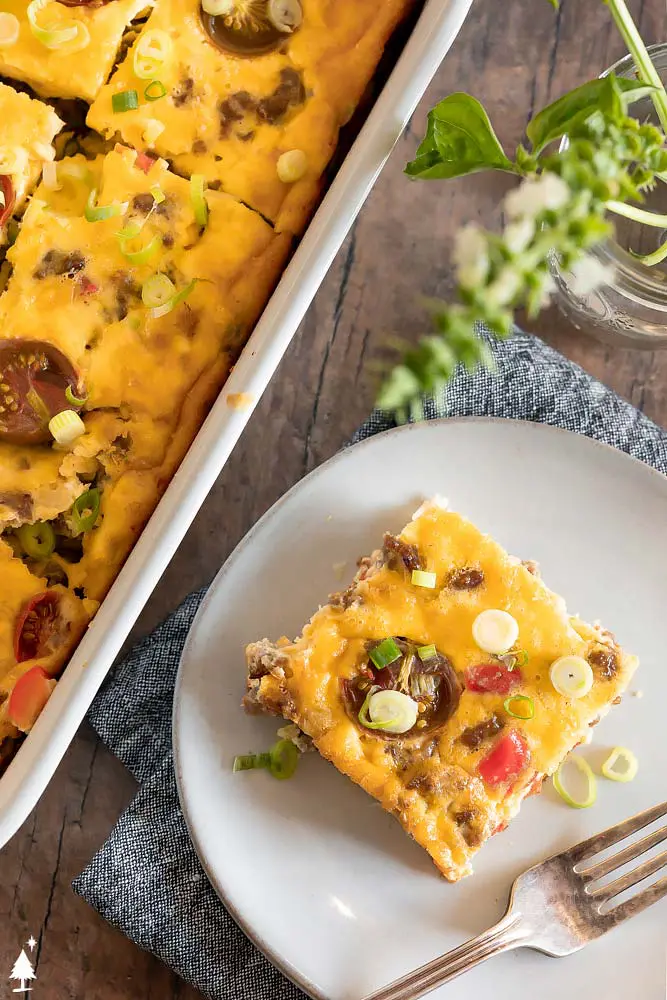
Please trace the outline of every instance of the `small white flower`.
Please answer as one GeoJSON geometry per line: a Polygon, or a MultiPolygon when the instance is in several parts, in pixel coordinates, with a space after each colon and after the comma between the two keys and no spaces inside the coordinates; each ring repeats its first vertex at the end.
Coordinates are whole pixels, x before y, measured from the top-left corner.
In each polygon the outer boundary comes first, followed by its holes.
{"type": "Polygon", "coordinates": [[[613,281],[615,270],[611,264],[604,264],[596,258],[590,255],[586,255],[574,263],[571,269],[572,280],[570,286],[575,295],[583,296],[613,281]]]}
{"type": "Polygon", "coordinates": [[[560,177],[548,171],[537,178],[527,178],[516,188],[509,192],[504,201],[505,212],[511,220],[527,217],[534,218],[545,210],[556,210],[564,205],[570,197],[570,191],[568,186],[560,177]]]}
{"type": "Polygon", "coordinates": [[[486,277],[489,265],[486,236],[477,226],[470,224],[456,231],[452,259],[455,266],[459,283],[464,289],[473,289],[482,283],[486,277]]]}
{"type": "Polygon", "coordinates": [[[510,223],[504,230],[504,240],[506,245],[511,252],[517,254],[522,252],[529,243],[533,236],[535,231],[534,223],[532,219],[526,217],[510,223]]]}
{"type": "Polygon", "coordinates": [[[551,304],[551,297],[557,287],[554,279],[550,274],[546,274],[543,278],[542,284],[540,306],[541,309],[545,309],[551,304]]]}
{"type": "Polygon", "coordinates": [[[493,306],[500,307],[504,307],[510,304],[521,285],[521,276],[510,264],[501,269],[496,278],[488,287],[485,294],[487,301],[493,306]]]}

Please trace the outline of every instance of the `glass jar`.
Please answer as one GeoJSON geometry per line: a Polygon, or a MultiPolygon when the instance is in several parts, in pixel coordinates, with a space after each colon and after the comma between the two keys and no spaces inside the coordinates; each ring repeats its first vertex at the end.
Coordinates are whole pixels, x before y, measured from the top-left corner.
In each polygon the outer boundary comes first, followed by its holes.
{"type": "MultiPolygon", "coordinates": [[[[631,247],[638,253],[646,254],[655,250],[667,239],[667,231],[614,216],[616,239],[594,248],[590,253],[601,262],[614,267],[614,280],[610,284],[584,295],[576,294],[571,287],[571,276],[560,269],[555,255],[551,262],[551,272],[556,282],[555,301],[576,328],[605,342],[618,345],[652,350],[667,347],[667,261],[653,267],[646,267],[625,249],[631,247]]],[[[659,182],[642,207],[656,212],[667,213],[667,185],[659,182]]],[[[667,43],[649,47],[655,67],[663,79],[667,78],[667,43]]],[[[640,120],[657,120],[649,98],[631,105],[631,113],[640,120]]],[[[634,76],[634,65],[631,57],[627,56],[605,71],[626,77],[634,76]]]]}

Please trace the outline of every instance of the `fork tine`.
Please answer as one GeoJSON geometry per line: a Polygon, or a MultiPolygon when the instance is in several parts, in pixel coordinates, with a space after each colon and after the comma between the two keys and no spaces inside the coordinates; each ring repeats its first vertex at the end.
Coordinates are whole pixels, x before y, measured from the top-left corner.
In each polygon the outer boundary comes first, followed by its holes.
{"type": "Polygon", "coordinates": [[[607,859],[589,867],[581,869],[576,869],[577,873],[588,883],[595,881],[620,868],[627,863],[637,858],[655,846],[667,839],[667,826],[665,826],[629,846],[607,859]]]}
{"type": "Polygon", "coordinates": [[[564,852],[562,856],[575,864],[599,853],[613,846],[667,814],[667,801],[647,810],[576,845],[568,851],[564,852]]]}
{"type": "Polygon", "coordinates": [[[591,897],[605,901],[609,900],[654,874],[667,865],[667,852],[663,852],[650,859],[614,881],[590,892],[591,897]]]}
{"type": "Polygon", "coordinates": [[[604,914],[600,914],[598,918],[608,930],[616,926],[620,923],[638,914],[659,900],[667,896],[667,875],[654,883],[641,892],[608,911],[604,914]]]}

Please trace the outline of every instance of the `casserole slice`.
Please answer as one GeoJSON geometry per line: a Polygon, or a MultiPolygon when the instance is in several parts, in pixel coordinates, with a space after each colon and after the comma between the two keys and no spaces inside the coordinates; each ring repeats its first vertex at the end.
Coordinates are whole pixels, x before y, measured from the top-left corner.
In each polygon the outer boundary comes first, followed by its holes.
{"type": "Polygon", "coordinates": [[[152,6],[152,0],[114,0],[110,2],[70,3],[41,0],[30,4],[25,0],[3,0],[2,7],[4,40],[0,52],[0,75],[26,83],[42,96],[80,99],[91,102],[109,75],[119,50],[125,29],[141,11],[152,6]],[[8,32],[7,19],[12,19],[15,32],[14,42],[8,32]]]}
{"type": "Polygon", "coordinates": [[[229,12],[214,18],[203,11],[198,0],[161,0],[124,60],[91,107],[87,123],[109,138],[119,131],[125,141],[139,149],[153,149],[173,162],[175,169],[186,176],[202,173],[210,185],[218,185],[272,221],[278,230],[300,233],[320,191],[322,176],[337,143],[339,128],[349,119],[376,67],[388,37],[412,0],[391,0],[379,5],[368,0],[297,0],[284,4],[259,0],[251,4],[231,2],[229,12]],[[295,19],[278,31],[270,20],[269,7],[290,11],[295,19]],[[136,95],[138,107],[119,114],[114,109],[127,93],[136,95]]]}
{"type": "Polygon", "coordinates": [[[0,119],[3,123],[0,139],[0,181],[3,205],[0,209],[0,243],[4,242],[6,223],[12,214],[21,212],[26,198],[40,178],[43,162],[53,161],[55,154],[51,143],[64,124],[52,108],[0,82],[0,119]]]}
{"type": "Polygon", "coordinates": [[[527,795],[539,791],[542,783],[621,696],[638,663],[623,651],[608,632],[567,615],[563,600],[548,589],[536,574],[461,516],[433,502],[423,506],[399,536],[385,535],[384,546],[363,560],[351,586],[317,611],[298,639],[249,644],[246,710],[270,712],[296,724],[322,755],[375,798],[430,855],[443,875],[452,882],[471,873],[471,857],[490,836],[506,827],[527,795]]]}
{"type": "Polygon", "coordinates": [[[79,156],[58,163],[58,191],[41,185],[29,203],[18,238],[8,255],[14,270],[0,304],[0,521],[15,552],[29,569],[48,581],[60,580],[86,597],[102,599],[199,428],[273,288],[292,244],[289,236],[276,234],[261,217],[221,191],[206,192],[205,217],[198,216],[189,183],[169,171],[166,164],[121,146],[113,151],[90,162],[79,156]],[[79,425],[73,440],[63,443],[53,439],[48,419],[66,410],[79,425]]]}

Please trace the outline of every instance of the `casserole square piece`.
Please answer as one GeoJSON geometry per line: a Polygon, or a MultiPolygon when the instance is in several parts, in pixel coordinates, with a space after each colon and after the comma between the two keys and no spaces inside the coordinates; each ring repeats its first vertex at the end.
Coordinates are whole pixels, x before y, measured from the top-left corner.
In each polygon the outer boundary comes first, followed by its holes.
{"type": "Polygon", "coordinates": [[[172,161],[176,170],[187,176],[198,172],[269,219],[280,230],[297,233],[303,228],[320,189],[323,172],[336,146],[339,128],[348,120],[374,71],[388,37],[410,5],[410,0],[387,0],[379,5],[369,0],[305,0],[282,4],[260,0],[230,5],[230,13],[213,18],[202,11],[199,0],[161,0],[135,43],[89,111],[88,124],[108,137],[119,131],[125,141],[139,149],[153,149],[172,161]],[[278,31],[269,19],[271,8],[287,10],[299,20],[293,30],[278,31]],[[138,107],[119,113],[113,109],[126,93],[136,93],[138,107]],[[293,153],[280,164],[281,155],[293,153]]]}
{"type": "Polygon", "coordinates": [[[522,564],[465,519],[434,502],[423,505],[399,536],[385,535],[384,547],[361,561],[353,584],[317,611],[298,639],[274,644],[265,639],[247,647],[248,676],[245,709],[272,713],[295,723],[323,756],[378,800],[429,853],[444,876],[452,882],[471,873],[471,858],[485,840],[506,827],[526,796],[539,790],[542,782],[589,733],[625,689],[637,665],[636,658],[623,652],[608,632],[568,616],[563,600],[546,588],[531,564],[522,564]]]}
{"type": "Polygon", "coordinates": [[[0,75],[28,83],[38,94],[48,97],[78,98],[91,102],[108,76],[116,59],[126,27],[141,11],[152,6],[152,0],[116,0],[112,2],[79,6],[45,0],[36,6],[24,0],[1,0],[0,11],[17,19],[17,36],[15,41],[0,48],[0,75]],[[36,23],[31,27],[29,13],[36,23]],[[68,41],[67,31],[74,36],[68,41]]]}
{"type": "Polygon", "coordinates": [[[68,515],[74,501],[94,483],[97,515],[94,529],[75,536],[76,547],[55,554],[70,586],[97,600],[103,596],[173,474],[229,372],[279,275],[292,242],[231,196],[213,190],[194,200],[189,182],[169,171],[167,164],[121,146],[91,162],[79,156],[58,162],[56,191],[41,185],[29,203],[17,241],[7,255],[14,270],[0,302],[0,369],[9,376],[0,386],[0,430],[15,440],[0,440],[0,530],[68,515]],[[50,437],[24,433],[42,418],[25,393],[25,384],[33,385],[60,410],[68,403],[79,411],[84,428],[67,449],[52,445],[50,437]],[[47,369],[59,392],[45,383],[47,369]],[[69,379],[69,399],[62,395],[69,379]]]}
{"type": "Polygon", "coordinates": [[[0,83],[0,119],[3,123],[0,138],[0,174],[3,180],[3,199],[5,208],[12,202],[12,213],[21,210],[27,196],[39,179],[43,163],[54,159],[55,153],[51,143],[64,124],[52,108],[43,103],[0,83]],[[11,190],[4,188],[7,177],[11,182],[11,190]]]}

